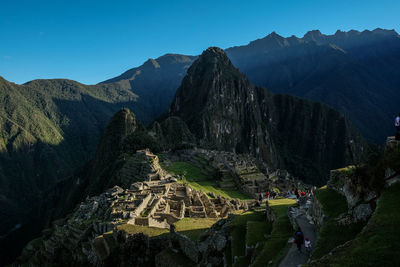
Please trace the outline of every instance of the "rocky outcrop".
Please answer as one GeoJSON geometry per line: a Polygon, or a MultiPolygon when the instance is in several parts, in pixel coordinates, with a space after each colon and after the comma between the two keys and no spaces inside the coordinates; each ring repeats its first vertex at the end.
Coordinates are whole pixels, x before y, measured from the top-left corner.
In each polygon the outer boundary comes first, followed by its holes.
{"type": "Polygon", "coordinates": [[[328,183],[328,187],[331,188],[345,196],[348,205],[349,213],[352,217],[355,222],[368,220],[371,216],[376,206],[377,197],[379,193],[372,189],[360,180],[363,177],[358,177],[355,173],[355,166],[350,166],[348,167],[331,171],[331,177],[328,183]]]}

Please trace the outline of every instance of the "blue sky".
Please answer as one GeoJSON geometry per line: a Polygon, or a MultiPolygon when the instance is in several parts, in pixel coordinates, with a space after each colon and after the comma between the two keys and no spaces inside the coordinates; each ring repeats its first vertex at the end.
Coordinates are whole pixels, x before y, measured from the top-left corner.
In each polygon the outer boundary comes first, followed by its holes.
{"type": "Polygon", "coordinates": [[[303,0],[293,1],[283,0],[277,1],[273,0],[187,1],[170,0],[160,1],[130,1],[54,0],[50,1],[32,0],[0,0],[0,75],[11,82],[22,83],[39,78],[68,78],[87,84],[93,84],[118,75],[130,68],[140,65],[149,58],[156,58],[166,53],[198,54],[211,45],[223,48],[245,44],[252,40],[263,37],[273,31],[283,36],[302,36],[309,30],[318,29],[323,33],[332,35],[337,29],[346,30],[354,29],[359,30],[381,28],[394,29],[400,33],[400,0],[390,0],[346,0],[303,0]]]}

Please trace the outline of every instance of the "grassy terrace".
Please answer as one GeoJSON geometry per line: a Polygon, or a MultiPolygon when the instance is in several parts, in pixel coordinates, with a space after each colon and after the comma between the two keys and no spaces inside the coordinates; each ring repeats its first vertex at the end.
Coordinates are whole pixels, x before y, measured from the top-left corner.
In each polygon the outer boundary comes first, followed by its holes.
{"type": "Polygon", "coordinates": [[[366,228],[342,249],[336,253],[312,265],[313,266],[400,266],[400,226],[400,211],[399,207],[400,199],[400,183],[397,183],[387,190],[383,191],[374,214],[371,218],[366,228]]]}
{"type": "Polygon", "coordinates": [[[151,227],[135,225],[128,224],[124,224],[119,226],[116,229],[124,231],[129,234],[134,235],[132,234],[142,233],[151,237],[158,236],[166,235],[169,234],[169,230],[168,229],[164,229],[151,227]]]}
{"type": "Polygon", "coordinates": [[[270,236],[255,253],[256,253],[256,258],[251,266],[267,266],[270,261],[272,261],[272,267],[278,264],[280,260],[286,253],[289,248],[288,240],[293,234],[293,229],[290,223],[289,219],[287,215],[287,210],[289,206],[293,205],[297,202],[292,199],[277,199],[273,200],[269,200],[269,204],[273,210],[277,218],[272,226],[272,231],[270,236]]]}
{"type": "Polygon", "coordinates": [[[262,210],[261,210],[249,211],[245,212],[241,214],[235,215],[234,220],[233,218],[232,225],[233,229],[231,234],[232,238],[232,246],[231,248],[233,256],[245,256],[246,243],[247,239],[246,235],[247,231],[247,222],[265,223],[264,224],[266,228],[271,228],[266,221],[265,216],[262,210]]]}
{"type": "Polygon", "coordinates": [[[232,240],[231,243],[231,259],[234,259],[236,256],[240,258],[235,262],[234,266],[248,266],[250,261],[250,257],[245,257],[246,247],[247,242],[255,243],[259,240],[265,240],[264,235],[267,231],[271,229],[271,223],[267,222],[263,211],[264,209],[260,208],[260,209],[248,211],[240,214],[235,215],[231,224],[233,229],[231,233],[232,240]],[[249,230],[248,226],[252,227],[257,226],[250,230],[249,230]],[[258,233],[254,233],[258,230],[261,231],[258,233]],[[264,224],[264,228],[259,226],[264,224]],[[249,238],[246,234],[250,233],[249,238]]]}
{"type": "Polygon", "coordinates": [[[185,218],[175,223],[176,231],[181,233],[185,235],[194,241],[198,241],[201,235],[214,224],[220,219],[214,218],[185,218]]]}
{"type": "Polygon", "coordinates": [[[365,223],[360,223],[344,226],[337,225],[337,221],[335,219],[341,214],[347,212],[347,203],[345,197],[333,190],[326,187],[326,186],[319,189],[316,193],[316,198],[319,200],[323,207],[323,211],[328,217],[328,219],[321,228],[315,248],[311,257],[313,259],[317,259],[330,252],[334,248],[354,238],[361,230],[365,223]]]}
{"type": "Polygon", "coordinates": [[[202,191],[206,193],[212,192],[214,194],[223,196],[227,198],[250,199],[250,197],[242,193],[238,190],[233,190],[220,188],[215,180],[211,179],[201,172],[201,169],[198,167],[186,162],[172,162],[167,167],[164,163],[162,167],[172,174],[184,176],[184,179],[179,182],[186,183],[195,190],[202,191]]]}
{"type": "MultiPolygon", "coordinates": [[[[220,219],[217,218],[185,218],[175,223],[176,231],[181,233],[185,235],[194,241],[198,241],[200,236],[215,223],[220,219]]],[[[168,235],[170,230],[152,227],[135,225],[127,224],[122,225],[118,226],[118,230],[122,230],[129,234],[133,234],[142,233],[151,237],[157,236],[168,235]]]]}

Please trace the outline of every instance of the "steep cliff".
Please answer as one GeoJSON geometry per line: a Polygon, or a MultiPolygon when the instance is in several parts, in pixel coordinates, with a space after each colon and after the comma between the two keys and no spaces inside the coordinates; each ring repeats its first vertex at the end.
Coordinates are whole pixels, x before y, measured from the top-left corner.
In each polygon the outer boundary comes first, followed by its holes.
{"type": "Polygon", "coordinates": [[[235,69],[221,48],[212,47],[206,50],[191,66],[176,94],[169,111],[169,115],[181,117],[187,124],[190,130],[198,139],[199,145],[220,150],[233,151],[240,153],[250,153],[259,155],[270,164],[277,166],[278,159],[274,145],[267,131],[266,126],[262,121],[261,112],[257,95],[257,90],[239,70],[235,69]]]}

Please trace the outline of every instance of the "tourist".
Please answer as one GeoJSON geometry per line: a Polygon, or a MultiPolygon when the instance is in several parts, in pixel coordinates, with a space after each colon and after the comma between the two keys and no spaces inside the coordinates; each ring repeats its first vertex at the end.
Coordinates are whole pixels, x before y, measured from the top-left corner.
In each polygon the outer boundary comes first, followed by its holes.
{"type": "Polygon", "coordinates": [[[399,114],[395,119],[395,123],[396,133],[395,138],[396,140],[400,140],[400,112],[399,114]]]}
{"type": "Polygon", "coordinates": [[[300,198],[299,197],[299,191],[297,188],[295,191],[296,199],[300,198]]]}
{"type": "Polygon", "coordinates": [[[262,192],[259,196],[259,200],[261,203],[263,199],[262,196],[262,192]]]}
{"type": "Polygon", "coordinates": [[[304,236],[302,232],[300,226],[294,236],[294,242],[296,243],[298,251],[301,252],[301,247],[304,242],[304,236]]]}
{"type": "Polygon", "coordinates": [[[269,200],[270,194],[269,190],[268,192],[267,190],[266,195],[267,200],[269,200]]]}
{"type": "Polygon", "coordinates": [[[311,242],[307,236],[305,239],[304,245],[305,243],[305,249],[307,253],[310,253],[311,251],[311,242]]]}

